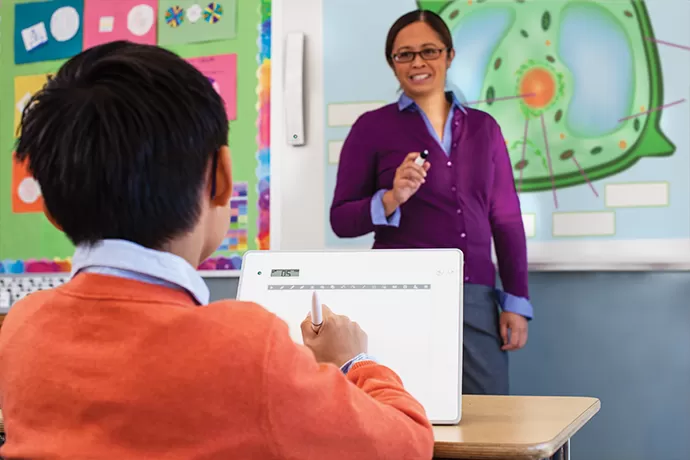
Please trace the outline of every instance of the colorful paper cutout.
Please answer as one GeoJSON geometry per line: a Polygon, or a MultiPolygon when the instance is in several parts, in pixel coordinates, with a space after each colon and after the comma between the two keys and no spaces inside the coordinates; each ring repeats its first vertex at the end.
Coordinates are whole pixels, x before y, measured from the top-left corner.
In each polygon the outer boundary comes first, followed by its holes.
{"type": "MultiPolygon", "coordinates": [[[[20,213],[43,212],[43,202],[40,187],[33,178],[25,164],[15,161],[13,156],[12,164],[11,199],[13,213],[20,213]]],[[[48,80],[49,74],[40,74],[38,75],[24,76],[16,77],[14,85],[14,132],[16,136],[20,124],[23,111],[26,105],[34,94],[42,88],[48,80]]]]}
{"type": "Polygon", "coordinates": [[[26,50],[31,51],[36,48],[43,44],[48,43],[48,37],[45,25],[42,21],[40,23],[22,30],[21,33],[22,39],[26,50]]]}
{"type": "Polygon", "coordinates": [[[12,211],[15,213],[20,213],[43,212],[43,202],[41,190],[39,185],[28,170],[26,162],[18,162],[13,155],[12,164],[12,191],[11,195],[12,199],[12,211]]]}
{"type": "Polygon", "coordinates": [[[270,249],[270,159],[271,155],[270,146],[270,98],[271,82],[270,78],[271,58],[271,7],[270,0],[263,0],[261,10],[262,23],[260,28],[259,53],[257,59],[260,64],[258,72],[259,82],[256,91],[259,97],[259,110],[257,124],[259,130],[257,138],[258,150],[256,157],[259,166],[255,169],[258,182],[257,188],[259,193],[258,204],[259,215],[256,222],[258,233],[255,239],[257,249],[265,250],[270,249]]]}
{"type": "Polygon", "coordinates": [[[66,42],[75,37],[79,30],[81,21],[80,14],[74,7],[66,6],[57,9],[51,16],[50,25],[51,35],[59,42],[66,42]]]}
{"type": "Polygon", "coordinates": [[[247,229],[241,229],[237,230],[229,230],[219,250],[234,251],[246,251],[248,248],[248,233],[247,229]]]}
{"type": "Polygon", "coordinates": [[[27,259],[26,261],[9,259],[0,260],[0,274],[5,273],[12,274],[35,273],[70,273],[72,265],[70,256],[67,258],[54,258],[53,260],[45,259],[38,260],[34,259],[27,259]]]}
{"type": "Polygon", "coordinates": [[[158,44],[163,46],[169,45],[215,41],[235,38],[237,23],[237,0],[223,0],[212,2],[205,0],[160,0],[158,31],[158,44]]]}
{"type": "Polygon", "coordinates": [[[188,59],[186,60],[193,65],[209,79],[216,90],[224,101],[228,117],[231,120],[236,119],[237,76],[237,54],[226,54],[188,59]]]}
{"type": "Polygon", "coordinates": [[[105,43],[121,40],[126,40],[137,43],[152,45],[156,44],[156,30],[157,10],[158,6],[156,0],[85,0],[84,21],[84,48],[87,49],[105,43]]]}
{"type": "Polygon", "coordinates": [[[178,6],[175,6],[168,8],[165,14],[165,21],[169,26],[174,28],[180,26],[184,21],[184,9],[178,6]]]}
{"type": "Polygon", "coordinates": [[[157,5],[155,4],[141,4],[137,5],[130,10],[127,16],[127,28],[131,34],[137,37],[141,37],[151,33],[155,36],[155,31],[154,27],[156,18],[156,9],[157,5]]]}
{"type": "Polygon", "coordinates": [[[203,262],[198,268],[200,270],[238,270],[241,268],[242,258],[236,255],[235,256],[229,257],[218,256],[216,257],[210,258],[203,262]]]}
{"type": "Polygon", "coordinates": [[[230,217],[229,228],[221,245],[220,250],[235,251],[246,251],[248,248],[248,184],[244,182],[233,183],[233,191],[230,206],[230,217]]]}
{"type": "Polygon", "coordinates": [[[15,29],[14,38],[15,64],[19,64],[64,59],[78,54],[82,49],[83,29],[82,25],[83,7],[83,0],[55,0],[41,2],[21,3],[15,4],[15,29]]]}
{"type": "Polygon", "coordinates": [[[195,23],[201,18],[202,14],[202,9],[200,5],[196,4],[193,5],[187,9],[187,13],[186,16],[188,20],[192,23],[195,23]]]}
{"type": "Polygon", "coordinates": [[[15,77],[14,84],[14,126],[13,135],[17,135],[23,111],[26,105],[34,94],[38,91],[42,89],[48,80],[50,74],[37,74],[39,75],[21,76],[15,77]]]}
{"type": "Polygon", "coordinates": [[[226,250],[231,251],[247,251],[248,242],[247,229],[243,229],[241,230],[232,230],[228,233],[225,241],[224,242],[227,246],[226,250]]]}
{"type": "Polygon", "coordinates": [[[218,22],[221,18],[223,14],[223,7],[217,2],[211,2],[205,7],[203,15],[206,22],[214,24],[218,22]]]}
{"type": "MultiPolygon", "coordinates": [[[[114,17],[110,16],[104,16],[99,18],[99,22],[98,33],[111,33],[114,29],[114,17]]],[[[88,18],[87,23],[85,27],[85,37],[86,37],[89,26],[88,18]]],[[[88,17],[88,5],[86,9],[85,9],[87,17],[88,17]]],[[[86,44],[89,40],[85,38],[85,42],[86,44]]],[[[86,49],[90,46],[85,45],[86,49]]]]}
{"type": "Polygon", "coordinates": [[[233,185],[233,189],[232,198],[243,197],[247,197],[248,189],[248,184],[245,182],[239,182],[234,184],[233,185]]]}

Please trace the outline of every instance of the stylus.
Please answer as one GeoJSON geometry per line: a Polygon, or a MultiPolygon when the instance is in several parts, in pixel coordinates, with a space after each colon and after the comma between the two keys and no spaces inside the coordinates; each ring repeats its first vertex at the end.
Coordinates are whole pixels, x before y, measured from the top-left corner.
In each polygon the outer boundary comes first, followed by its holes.
{"type": "Polygon", "coordinates": [[[420,166],[423,166],[429,154],[428,150],[423,150],[425,151],[421,152],[419,156],[415,159],[415,163],[420,166]]]}
{"type": "Polygon", "coordinates": [[[313,328],[316,330],[321,326],[323,322],[322,313],[322,305],[320,301],[319,296],[315,290],[313,293],[312,299],[311,320],[313,328]]]}

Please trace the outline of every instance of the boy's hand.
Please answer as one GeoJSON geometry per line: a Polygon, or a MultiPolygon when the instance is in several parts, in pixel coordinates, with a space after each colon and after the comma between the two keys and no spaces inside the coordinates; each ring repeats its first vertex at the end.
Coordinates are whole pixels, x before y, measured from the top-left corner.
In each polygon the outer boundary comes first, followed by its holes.
{"type": "Polygon", "coordinates": [[[368,339],[367,335],[356,322],[352,322],[348,317],[334,314],[327,306],[323,304],[323,322],[317,330],[313,330],[310,315],[301,323],[301,328],[304,344],[312,350],[318,362],[323,363],[332,363],[339,367],[361,353],[366,353],[368,349],[368,339]]]}

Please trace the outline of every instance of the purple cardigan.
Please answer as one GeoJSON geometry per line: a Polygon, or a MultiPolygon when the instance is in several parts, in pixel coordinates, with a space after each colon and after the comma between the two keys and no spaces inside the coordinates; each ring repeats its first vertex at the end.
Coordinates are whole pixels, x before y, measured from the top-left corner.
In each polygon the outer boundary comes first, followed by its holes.
{"type": "Polygon", "coordinates": [[[456,108],[453,113],[451,152],[448,156],[427,129],[423,116],[418,111],[400,110],[397,104],[391,104],[361,116],[352,127],[341,152],[334,198],[331,208],[330,219],[333,230],[339,237],[357,237],[375,231],[374,248],[460,248],[465,255],[465,282],[495,287],[495,269],[491,257],[491,244],[493,235],[504,291],[512,296],[528,298],[526,238],[509,157],[500,128],[494,119],[485,112],[469,108],[464,112],[456,108]],[[401,218],[398,226],[374,225],[371,213],[373,197],[379,189],[391,189],[396,169],[408,153],[425,149],[430,151],[428,161],[432,164],[426,182],[408,202],[401,206],[401,218]]]}

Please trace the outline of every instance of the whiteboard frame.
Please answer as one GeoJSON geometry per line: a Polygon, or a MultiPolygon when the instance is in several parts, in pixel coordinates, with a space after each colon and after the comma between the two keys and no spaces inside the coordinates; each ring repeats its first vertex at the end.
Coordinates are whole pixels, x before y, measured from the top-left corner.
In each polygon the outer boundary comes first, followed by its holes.
{"type": "MultiPolygon", "coordinates": [[[[325,164],[326,158],[324,134],[325,128],[323,78],[323,0],[284,0],[273,2],[272,22],[271,151],[271,249],[338,250],[333,247],[325,248],[325,236],[324,225],[327,218],[324,199],[325,164]],[[284,133],[284,50],[285,34],[290,31],[299,31],[305,33],[305,125],[306,145],[299,147],[287,146],[284,133]],[[311,170],[320,172],[312,176],[304,173],[311,170]]],[[[687,239],[598,241],[570,240],[545,242],[527,242],[529,271],[690,271],[690,234],[687,239]]]]}

